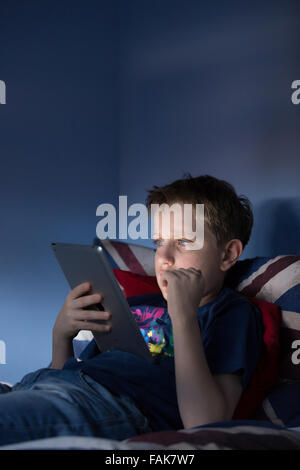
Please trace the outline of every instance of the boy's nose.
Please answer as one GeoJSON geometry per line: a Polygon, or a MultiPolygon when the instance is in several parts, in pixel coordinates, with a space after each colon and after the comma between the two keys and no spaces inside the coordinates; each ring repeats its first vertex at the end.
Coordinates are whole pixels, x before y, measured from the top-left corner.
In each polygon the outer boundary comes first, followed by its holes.
{"type": "Polygon", "coordinates": [[[175,261],[174,256],[173,250],[172,249],[168,247],[165,247],[160,251],[159,256],[162,263],[163,264],[173,265],[175,261]]]}

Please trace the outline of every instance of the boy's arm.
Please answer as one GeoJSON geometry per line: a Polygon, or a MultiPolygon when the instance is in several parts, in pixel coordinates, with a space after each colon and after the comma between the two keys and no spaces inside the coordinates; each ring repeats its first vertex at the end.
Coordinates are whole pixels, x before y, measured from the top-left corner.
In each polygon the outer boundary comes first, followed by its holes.
{"type": "Polygon", "coordinates": [[[198,322],[196,315],[190,315],[185,312],[185,315],[176,316],[172,322],[173,329],[176,384],[178,404],[181,417],[184,427],[187,428],[207,424],[212,422],[230,420],[240,397],[242,392],[241,380],[239,376],[232,374],[228,374],[212,375],[209,369],[205,355],[198,322]],[[190,320],[194,317],[194,321],[190,320]]]}
{"type": "Polygon", "coordinates": [[[51,367],[55,369],[62,369],[66,361],[74,356],[73,344],[72,339],[63,341],[59,338],[57,338],[53,333],[52,340],[52,360],[51,367]]]}

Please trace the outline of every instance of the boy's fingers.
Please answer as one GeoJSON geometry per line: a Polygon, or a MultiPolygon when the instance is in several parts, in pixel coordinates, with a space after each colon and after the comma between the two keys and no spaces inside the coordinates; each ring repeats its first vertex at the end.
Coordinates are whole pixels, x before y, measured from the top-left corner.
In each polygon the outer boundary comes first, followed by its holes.
{"type": "Polygon", "coordinates": [[[199,274],[202,274],[201,270],[193,267],[191,267],[187,269],[195,272],[199,274]]]}
{"type": "Polygon", "coordinates": [[[78,328],[81,330],[88,330],[102,332],[109,332],[111,329],[111,325],[109,324],[102,324],[91,322],[86,321],[84,322],[79,322],[78,324],[78,328]]]}
{"type": "Polygon", "coordinates": [[[100,294],[94,294],[90,295],[82,296],[73,300],[72,305],[73,308],[79,308],[79,309],[92,305],[97,304],[103,300],[103,296],[100,294]]]}
{"type": "Polygon", "coordinates": [[[165,271],[162,277],[162,281],[165,286],[169,283],[167,282],[172,282],[172,280],[176,279],[180,279],[180,275],[182,274],[175,270],[171,271],[165,271]]]}
{"type": "Polygon", "coordinates": [[[182,275],[188,276],[189,274],[188,270],[184,268],[180,268],[176,271],[180,274],[184,274],[182,275]]]}
{"type": "Polygon", "coordinates": [[[178,272],[177,271],[179,270],[168,270],[164,271],[162,278],[163,277],[165,277],[178,276],[178,272]]]}
{"type": "Polygon", "coordinates": [[[189,267],[191,268],[180,268],[176,271],[179,273],[188,277],[192,274],[195,275],[202,277],[202,272],[199,270],[193,267],[189,267]]]}
{"type": "Polygon", "coordinates": [[[80,284],[70,291],[70,297],[73,299],[75,299],[81,296],[87,292],[88,292],[91,286],[89,282],[85,282],[80,284]]]}
{"type": "Polygon", "coordinates": [[[188,271],[192,272],[192,273],[197,275],[198,276],[202,276],[202,274],[201,270],[199,270],[195,268],[191,267],[193,268],[189,268],[188,271]]]}
{"type": "Polygon", "coordinates": [[[76,320],[82,321],[97,320],[105,320],[105,321],[111,318],[111,313],[106,311],[100,311],[102,312],[90,310],[85,310],[87,311],[75,311],[73,314],[73,318],[76,320]]]}

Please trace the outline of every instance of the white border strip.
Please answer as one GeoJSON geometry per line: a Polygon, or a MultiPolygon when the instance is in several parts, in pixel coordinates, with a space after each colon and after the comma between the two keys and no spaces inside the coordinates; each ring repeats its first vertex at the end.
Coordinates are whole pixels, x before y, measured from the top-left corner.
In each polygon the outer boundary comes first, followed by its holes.
{"type": "Polygon", "coordinates": [[[261,289],[256,296],[258,298],[267,300],[269,302],[273,303],[285,293],[292,288],[299,284],[300,284],[300,261],[296,261],[284,269],[279,272],[268,281],[261,289]]]}
{"type": "Polygon", "coordinates": [[[241,290],[252,283],[252,282],[256,277],[264,272],[265,272],[268,267],[279,259],[284,257],[287,255],[281,255],[274,258],[273,258],[264,264],[257,270],[239,284],[236,289],[239,291],[241,290]]]}
{"type": "Polygon", "coordinates": [[[267,399],[265,399],[262,404],[262,406],[266,414],[273,424],[281,426],[285,427],[285,425],[281,419],[277,417],[277,416],[269,400],[267,399]]]}
{"type": "Polygon", "coordinates": [[[129,269],[128,267],[120,256],[117,251],[110,242],[110,241],[105,240],[101,240],[101,242],[106,250],[111,255],[115,262],[121,270],[129,271],[129,269]]]}
{"type": "Polygon", "coordinates": [[[128,245],[139,262],[145,271],[147,275],[155,275],[155,271],[154,267],[155,261],[155,253],[153,249],[151,248],[135,245],[130,244],[128,245]]]}

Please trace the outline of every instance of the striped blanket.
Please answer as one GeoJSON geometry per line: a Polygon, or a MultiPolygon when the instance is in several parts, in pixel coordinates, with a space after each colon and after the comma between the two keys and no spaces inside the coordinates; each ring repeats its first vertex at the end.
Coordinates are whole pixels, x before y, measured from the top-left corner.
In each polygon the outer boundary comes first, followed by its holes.
{"type": "Polygon", "coordinates": [[[276,425],[254,421],[227,422],[217,423],[196,428],[173,431],[166,431],[147,434],[122,441],[113,440],[102,438],[74,436],[63,436],[26,442],[0,447],[0,450],[41,449],[94,450],[160,450],[179,451],[208,450],[300,450],[300,428],[290,429],[284,429],[276,425]]]}

